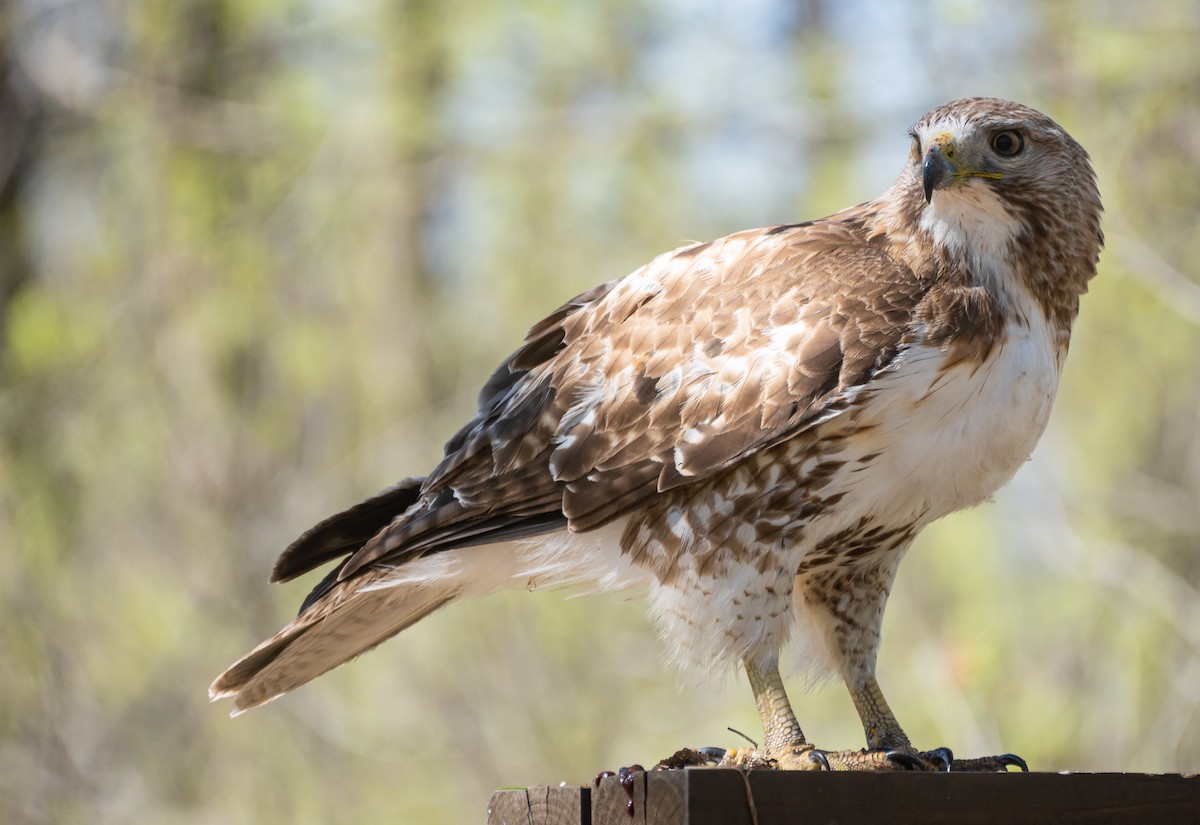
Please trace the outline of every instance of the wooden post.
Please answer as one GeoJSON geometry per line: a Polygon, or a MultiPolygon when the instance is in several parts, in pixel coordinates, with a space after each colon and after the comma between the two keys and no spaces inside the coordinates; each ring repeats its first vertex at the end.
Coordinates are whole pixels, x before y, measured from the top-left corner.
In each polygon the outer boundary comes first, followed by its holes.
{"type": "Polygon", "coordinates": [[[880,821],[920,823],[924,825],[981,825],[1021,823],[1028,825],[1173,825],[1200,822],[1200,775],[1003,773],[999,774],[874,773],[742,771],[709,768],[636,774],[632,786],[622,786],[615,777],[603,779],[595,789],[584,787],[533,788],[495,792],[490,803],[488,825],[792,825],[799,822],[826,825],[877,825],[880,821]]]}
{"type": "Polygon", "coordinates": [[[536,786],[531,788],[498,790],[493,793],[488,806],[488,825],[590,825],[592,819],[591,788],[576,786],[536,786]]]}

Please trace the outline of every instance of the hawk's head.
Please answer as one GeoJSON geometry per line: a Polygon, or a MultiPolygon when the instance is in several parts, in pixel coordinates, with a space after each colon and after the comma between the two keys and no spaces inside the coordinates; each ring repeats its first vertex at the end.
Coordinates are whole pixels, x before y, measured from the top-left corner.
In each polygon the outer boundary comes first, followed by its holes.
{"type": "Polygon", "coordinates": [[[1053,120],[1026,106],[993,98],[970,98],[950,102],[929,112],[912,127],[913,147],[907,166],[897,185],[923,235],[938,251],[961,260],[975,273],[991,268],[1018,269],[1031,287],[1073,316],[1073,306],[1094,273],[1103,239],[1100,226],[1101,202],[1087,152],[1053,120]]]}

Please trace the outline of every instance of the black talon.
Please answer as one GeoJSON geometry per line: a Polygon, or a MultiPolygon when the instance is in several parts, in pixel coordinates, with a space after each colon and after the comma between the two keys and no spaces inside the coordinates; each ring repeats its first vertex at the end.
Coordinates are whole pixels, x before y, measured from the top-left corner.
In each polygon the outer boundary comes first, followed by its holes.
{"type": "Polygon", "coordinates": [[[1022,772],[1029,772],[1028,766],[1025,760],[1013,753],[998,755],[995,759],[1003,766],[1006,771],[1009,766],[1018,766],[1022,772]]]}
{"type": "Polygon", "coordinates": [[[884,755],[888,760],[896,764],[901,765],[907,770],[925,771],[926,767],[919,757],[907,751],[896,750],[886,751],[884,755]]]}
{"type": "Polygon", "coordinates": [[[954,757],[953,752],[948,748],[944,747],[940,747],[927,752],[926,757],[931,761],[940,764],[942,772],[951,772],[953,768],[954,757]]]}
{"type": "Polygon", "coordinates": [[[808,752],[807,757],[810,760],[820,764],[825,771],[833,771],[826,755],[823,751],[815,750],[815,749],[808,752]]]}
{"type": "Polygon", "coordinates": [[[705,757],[710,761],[715,762],[721,761],[728,753],[725,749],[718,747],[702,747],[697,749],[697,753],[705,757]]]}

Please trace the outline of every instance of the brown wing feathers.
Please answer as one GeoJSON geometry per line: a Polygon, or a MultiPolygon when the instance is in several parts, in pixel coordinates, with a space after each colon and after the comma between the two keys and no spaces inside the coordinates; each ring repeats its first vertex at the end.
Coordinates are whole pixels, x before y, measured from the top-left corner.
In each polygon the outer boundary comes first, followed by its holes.
{"type": "Polygon", "coordinates": [[[627,279],[611,282],[577,296],[532,328],[524,344],[493,375],[480,393],[480,414],[449,441],[445,460],[423,481],[412,478],[316,526],[286,550],[277,563],[273,580],[286,580],[338,557],[351,556],[318,592],[379,562],[394,563],[435,550],[534,535],[569,525],[575,530],[595,528],[651,496],[723,470],[756,450],[777,443],[839,408],[835,400],[882,368],[878,353],[896,353],[907,317],[896,306],[913,306],[912,296],[888,295],[889,285],[913,280],[888,276],[897,265],[859,237],[857,267],[839,268],[855,275],[854,283],[830,283],[828,256],[842,256],[858,225],[844,220],[751,231],[664,255],[627,279]],[[851,293],[875,297],[872,305],[841,306],[851,293]]]}

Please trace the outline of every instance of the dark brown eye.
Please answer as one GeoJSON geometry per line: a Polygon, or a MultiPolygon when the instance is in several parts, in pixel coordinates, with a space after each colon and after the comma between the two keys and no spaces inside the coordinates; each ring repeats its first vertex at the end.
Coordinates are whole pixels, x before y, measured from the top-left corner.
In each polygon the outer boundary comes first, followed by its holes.
{"type": "Polygon", "coordinates": [[[991,143],[993,150],[999,155],[1003,157],[1011,157],[1020,153],[1024,147],[1024,138],[1017,132],[1009,130],[1000,132],[993,136],[991,143]]]}

